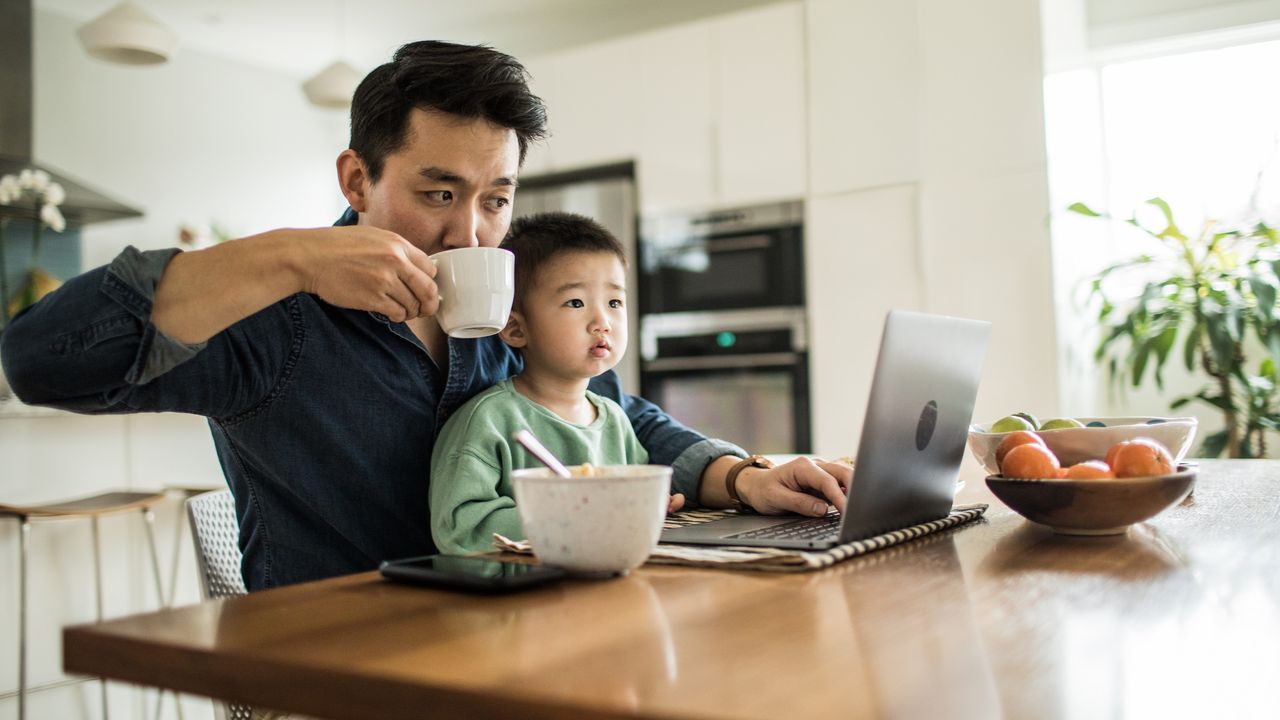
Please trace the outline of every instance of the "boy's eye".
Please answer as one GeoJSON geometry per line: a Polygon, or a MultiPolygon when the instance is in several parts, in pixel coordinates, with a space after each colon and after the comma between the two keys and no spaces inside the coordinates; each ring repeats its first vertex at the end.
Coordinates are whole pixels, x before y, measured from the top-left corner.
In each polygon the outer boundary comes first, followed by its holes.
{"type": "Polygon", "coordinates": [[[580,299],[575,298],[567,301],[566,305],[573,308],[580,308],[584,307],[584,302],[580,299]]]}
{"type": "Polygon", "coordinates": [[[610,308],[622,308],[624,304],[622,300],[618,299],[614,299],[609,301],[610,308]]]}

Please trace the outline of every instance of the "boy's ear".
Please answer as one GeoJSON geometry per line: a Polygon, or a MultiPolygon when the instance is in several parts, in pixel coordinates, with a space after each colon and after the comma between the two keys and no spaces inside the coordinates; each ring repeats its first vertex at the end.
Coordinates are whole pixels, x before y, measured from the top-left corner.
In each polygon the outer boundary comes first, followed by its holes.
{"type": "Polygon", "coordinates": [[[518,311],[513,310],[510,315],[507,324],[500,333],[500,337],[505,343],[514,348],[523,348],[527,343],[523,318],[518,311]]]}

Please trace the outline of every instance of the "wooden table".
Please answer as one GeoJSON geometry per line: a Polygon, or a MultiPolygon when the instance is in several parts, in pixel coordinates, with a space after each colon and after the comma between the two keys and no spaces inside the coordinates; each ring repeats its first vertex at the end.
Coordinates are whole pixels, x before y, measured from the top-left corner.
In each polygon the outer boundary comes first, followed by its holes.
{"type": "Polygon", "coordinates": [[[1062,537],[1026,522],[992,499],[981,480],[970,479],[960,500],[994,503],[982,523],[813,573],[789,575],[652,567],[614,581],[570,582],[519,595],[486,598],[393,585],[367,573],[65,630],[64,659],[66,670],[332,718],[582,717],[593,718],[971,717],[975,718],[1276,717],[1274,684],[1280,668],[1280,461],[1206,461],[1193,497],[1126,536],[1105,538],[1062,537]]]}

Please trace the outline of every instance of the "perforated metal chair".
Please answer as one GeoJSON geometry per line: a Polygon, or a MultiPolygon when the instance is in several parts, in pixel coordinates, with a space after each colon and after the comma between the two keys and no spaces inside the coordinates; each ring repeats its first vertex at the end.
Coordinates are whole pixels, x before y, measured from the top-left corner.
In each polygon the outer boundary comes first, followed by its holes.
{"type": "MultiPolygon", "coordinates": [[[[229,490],[218,490],[189,498],[186,504],[197,560],[202,595],[206,600],[247,594],[241,571],[242,556],[238,544],[238,527],[233,496],[229,490]]],[[[220,720],[250,720],[253,712],[249,707],[227,703],[215,702],[215,712],[220,720]]]]}

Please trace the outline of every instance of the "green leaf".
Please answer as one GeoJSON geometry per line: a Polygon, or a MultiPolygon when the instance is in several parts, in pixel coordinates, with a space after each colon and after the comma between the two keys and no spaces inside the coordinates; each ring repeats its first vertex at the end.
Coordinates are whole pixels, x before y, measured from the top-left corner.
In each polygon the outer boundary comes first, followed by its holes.
{"type": "Polygon", "coordinates": [[[1083,203],[1077,202],[1068,206],[1067,210],[1073,212],[1090,217],[1102,217],[1101,214],[1093,210],[1083,203]]]}
{"type": "Polygon", "coordinates": [[[1177,410],[1190,403],[1194,398],[1194,396],[1182,396],[1177,398],[1176,398],[1171,402],[1169,406],[1171,410],[1177,410]]]}
{"type": "Polygon", "coordinates": [[[1174,220],[1172,212],[1167,202],[1157,196],[1146,201],[1146,203],[1159,208],[1164,217],[1166,224],[1166,228],[1155,236],[1162,238],[1173,238],[1185,241],[1187,238],[1178,228],[1174,220]]]}
{"type": "Polygon", "coordinates": [[[1258,277],[1254,276],[1247,280],[1257,301],[1257,309],[1260,316],[1269,324],[1272,320],[1276,306],[1277,292],[1275,286],[1258,277]]]}
{"type": "Polygon", "coordinates": [[[1235,407],[1230,397],[1218,396],[1209,396],[1207,390],[1202,390],[1195,395],[1196,398],[1226,412],[1234,412],[1235,407]]]}
{"type": "Polygon", "coordinates": [[[1176,317],[1175,323],[1165,328],[1153,341],[1156,358],[1154,374],[1158,389],[1163,390],[1163,382],[1162,371],[1171,350],[1176,340],[1177,332],[1176,317]]]}
{"type": "Polygon", "coordinates": [[[1193,324],[1189,332],[1183,350],[1185,368],[1189,371],[1193,371],[1195,367],[1197,351],[1199,346],[1199,341],[1202,331],[1200,324],[1193,324]]]}
{"type": "Polygon", "coordinates": [[[1200,449],[1200,456],[1206,458],[1218,458],[1227,445],[1228,437],[1228,432],[1224,430],[1205,437],[1200,449]]]}

